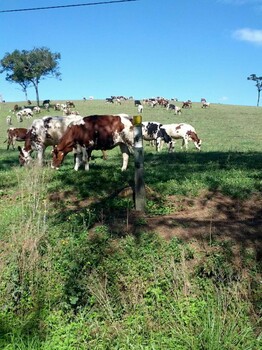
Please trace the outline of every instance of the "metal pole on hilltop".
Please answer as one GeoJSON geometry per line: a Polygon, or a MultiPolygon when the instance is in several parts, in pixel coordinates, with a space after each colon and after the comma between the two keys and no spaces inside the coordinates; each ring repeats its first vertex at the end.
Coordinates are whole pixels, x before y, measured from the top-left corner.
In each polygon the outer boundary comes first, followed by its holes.
{"type": "Polygon", "coordinates": [[[145,194],[144,171],[144,152],[143,148],[142,125],[142,116],[138,115],[133,117],[134,131],[134,150],[135,172],[135,209],[138,211],[143,211],[144,213],[145,207],[145,194]]]}

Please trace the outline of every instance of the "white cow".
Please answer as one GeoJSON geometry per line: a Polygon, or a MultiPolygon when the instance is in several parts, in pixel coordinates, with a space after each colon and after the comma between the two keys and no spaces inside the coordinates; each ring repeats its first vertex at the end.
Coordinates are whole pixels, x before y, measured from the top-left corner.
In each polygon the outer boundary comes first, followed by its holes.
{"type": "Polygon", "coordinates": [[[138,109],[138,113],[142,113],[143,111],[143,105],[139,104],[137,108],[138,109]]]}
{"type": "Polygon", "coordinates": [[[202,108],[206,108],[210,107],[210,103],[208,102],[203,102],[202,104],[202,108]]]}
{"type": "Polygon", "coordinates": [[[22,116],[26,116],[24,117],[29,118],[33,117],[33,111],[29,108],[25,108],[20,111],[22,114],[22,116]]]}
{"type": "Polygon", "coordinates": [[[6,121],[7,125],[10,125],[8,126],[12,125],[12,118],[9,114],[6,118],[6,121]]]}
{"type": "Polygon", "coordinates": [[[33,113],[34,112],[38,114],[41,112],[41,108],[39,106],[35,106],[33,109],[33,113]]]}

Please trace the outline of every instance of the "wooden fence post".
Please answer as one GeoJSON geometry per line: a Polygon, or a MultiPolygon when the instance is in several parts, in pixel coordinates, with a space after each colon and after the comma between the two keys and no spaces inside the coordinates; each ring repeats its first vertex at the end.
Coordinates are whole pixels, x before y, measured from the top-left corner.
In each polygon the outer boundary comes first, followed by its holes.
{"type": "Polygon", "coordinates": [[[134,193],[135,201],[135,209],[138,211],[145,211],[145,195],[144,172],[144,152],[143,148],[142,125],[142,116],[138,115],[133,117],[134,131],[134,150],[135,172],[135,195],[134,193]]]}

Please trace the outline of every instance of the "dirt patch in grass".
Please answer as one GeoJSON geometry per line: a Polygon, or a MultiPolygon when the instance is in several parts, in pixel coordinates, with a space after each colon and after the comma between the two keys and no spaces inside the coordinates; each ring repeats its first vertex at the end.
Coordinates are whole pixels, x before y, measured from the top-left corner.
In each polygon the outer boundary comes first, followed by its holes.
{"type": "MultiPolygon", "coordinates": [[[[230,241],[234,244],[239,254],[243,250],[251,248],[255,253],[258,261],[262,259],[262,197],[257,194],[245,200],[231,198],[224,195],[219,192],[205,192],[197,197],[183,197],[171,196],[166,199],[166,203],[174,210],[169,215],[148,215],[135,211],[131,211],[126,217],[125,223],[122,220],[111,222],[112,229],[125,231],[136,234],[140,231],[154,232],[169,240],[175,237],[191,243],[199,248],[215,242],[225,242],[230,241]]],[[[153,196],[155,202],[157,197],[152,193],[147,193],[148,197],[153,196]]]]}
{"type": "MultiPolygon", "coordinates": [[[[97,225],[105,224],[109,227],[111,231],[119,235],[128,234],[137,234],[140,232],[153,232],[158,234],[164,238],[169,240],[175,237],[196,245],[203,248],[207,243],[233,241],[239,252],[244,249],[252,248],[256,253],[257,260],[262,260],[262,197],[258,194],[244,200],[231,198],[224,195],[219,192],[205,192],[196,197],[186,197],[170,196],[164,200],[172,210],[170,214],[166,215],[151,215],[132,210],[124,210],[115,212],[112,210],[108,218],[105,210],[104,215],[103,222],[96,223],[90,230],[95,230],[97,225]]],[[[79,201],[72,195],[68,194],[64,196],[60,193],[57,199],[55,193],[49,198],[53,201],[58,200],[60,203],[66,199],[65,207],[73,211],[80,210],[93,204],[96,200],[79,201]]],[[[125,188],[110,196],[128,197],[132,198],[132,192],[131,188],[125,188]]],[[[147,198],[151,198],[157,203],[157,194],[147,189],[147,198]]]]}

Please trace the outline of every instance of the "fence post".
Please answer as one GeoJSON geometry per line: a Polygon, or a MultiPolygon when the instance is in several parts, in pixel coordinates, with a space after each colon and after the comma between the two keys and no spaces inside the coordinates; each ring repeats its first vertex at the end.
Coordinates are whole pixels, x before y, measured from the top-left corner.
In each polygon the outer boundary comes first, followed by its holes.
{"type": "Polygon", "coordinates": [[[138,211],[145,211],[145,195],[144,172],[144,152],[143,148],[142,125],[142,116],[138,115],[133,117],[134,131],[134,150],[135,172],[135,195],[134,193],[135,201],[135,209],[138,211]]]}

